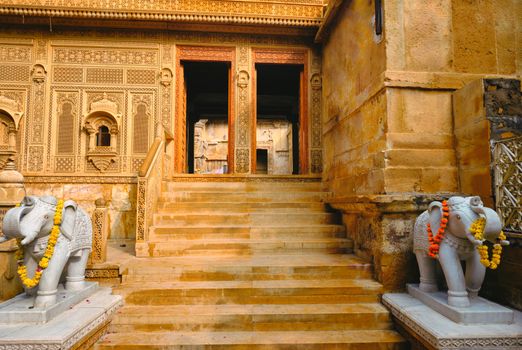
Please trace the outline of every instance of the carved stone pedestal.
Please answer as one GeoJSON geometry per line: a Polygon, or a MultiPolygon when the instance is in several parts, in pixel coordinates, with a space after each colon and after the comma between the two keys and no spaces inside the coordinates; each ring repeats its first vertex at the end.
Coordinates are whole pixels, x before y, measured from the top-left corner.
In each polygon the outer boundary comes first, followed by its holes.
{"type": "Polygon", "coordinates": [[[111,295],[111,288],[98,288],[97,283],[89,282],[85,290],[74,293],[68,293],[59,289],[59,297],[62,301],[46,309],[31,309],[32,298],[24,295],[20,295],[0,305],[0,350],[9,349],[44,349],[48,350],[69,349],[88,349],[106,332],[112,315],[122,305],[122,298],[118,295],[111,295]]]}
{"type": "MultiPolygon", "coordinates": [[[[457,323],[442,315],[420,300],[409,294],[403,293],[388,293],[383,295],[383,303],[390,309],[397,327],[406,338],[413,344],[412,349],[448,350],[452,349],[467,350],[507,350],[522,349],[522,313],[508,309],[488,301],[477,301],[477,305],[469,308],[452,308],[451,317],[456,317],[462,320],[477,322],[472,324],[457,323]],[[492,321],[486,324],[480,323],[488,319],[488,312],[492,321]],[[513,316],[512,323],[509,323],[510,315],[513,316]],[[497,316],[494,310],[500,311],[497,316]]],[[[427,293],[432,300],[427,303],[439,304],[446,297],[445,293],[427,293]]]]}

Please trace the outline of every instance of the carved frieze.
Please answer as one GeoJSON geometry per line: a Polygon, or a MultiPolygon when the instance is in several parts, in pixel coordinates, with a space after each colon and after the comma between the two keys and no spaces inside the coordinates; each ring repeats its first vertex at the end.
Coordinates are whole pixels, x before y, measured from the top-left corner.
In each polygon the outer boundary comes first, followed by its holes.
{"type": "Polygon", "coordinates": [[[53,0],[38,4],[30,0],[5,0],[0,7],[0,14],[19,15],[33,15],[48,17],[83,18],[96,19],[106,19],[154,21],[211,23],[242,24],[262,24],[275,26],[316,27],[320,25],[323,15],[323,4],[321,0],[281,0],[277,1],[269,0],[262,1],[210,0],[158,1],[153,2],[138,0],[115,0],[111,1],[97,0],[82,0],[65,2],[60,0],[53,0]]]}
{"type": "Polygon", "coordinates": [[[154,65],[159,63],[158,50],[144,49],[133,49],[101,48],[89,48],[67,47],[55,47],[53,50],[53,63],[62,64],[92,64],[115,65],[154,65]]]}
{"type": "Polygon", "coordinates": [[[25,63],[32,63],[33,57],[32,50],[32,46],[26,46],[7,44],[0,44],[0,62],[4,63],[8,62],[25,63]]]}

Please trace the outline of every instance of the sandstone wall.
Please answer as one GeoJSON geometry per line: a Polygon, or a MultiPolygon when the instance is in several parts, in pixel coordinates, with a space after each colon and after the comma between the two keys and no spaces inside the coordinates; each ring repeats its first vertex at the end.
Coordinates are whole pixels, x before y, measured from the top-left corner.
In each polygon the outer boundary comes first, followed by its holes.
{"type": "Polygon", "coordinates": [[[387,97],[384,90],[383,76],[386,61],[385,46],[383,39],[375,37],[371,20],[373,16],[373,5],[369,2],[354,1],[345,3],[339,14],[337,21],[323,50],[323,111],[324,163],[323,178],[336,196],[382,193],[384,189],[383,169],[384,165],[383,152],[385,148],[385,131],[387,127],[386,119],[387,97]]]}
{"type": "Polygon", "coordinates": [[[58,183],[43,183],[38,181],[30,182],[26,180],[25,186],[27,195],[51,195],[66,200],[70,199],[76,201],[80,207],[87,211],[91,218],[95,207],[95,203],[96,199],[101,198],[108,202],[109,226],[110,224],[108,239],[110,240],[135,239],[136,211],[136,184],[130,183],[69,183],[65,181],[58,183]]]}
{"type": "MultiPolygon", "coordinates": [[[[332,193],[331,205],[343,211],[348,234],[355,240],[356,253],[374,262],[376,277],[390,290],[402,289],[406,280],[415,280],[415,263],[411,251],[413,223],[416,216],[439,194],[449,195],[460,192],[479,193],[490,199],[492,193],[483,188],[486,178],[475,177],[473,172],[488,162],[487,158],[464,164],[459,163],[457,152],[466,148],[456,148],[456,137],[463,137],[461,126],[471,121],[453,113],[453,92],[486,75],[511,77],[521,73],[522,45],[516,40],[520,27],[521,3],[515,0],[497,1],[412,1],[391,0],[383,2],[384,30],[382,39],[376,36],[373,29],[374,2],[343,2],[324,45],[323,56],[323,117],[325,141],[323,178],[332,193]]],[[[487,140],[486,135],[474,133],[469,140],[467,149],[485,147],[477,140],[487,140]]],[[[471,101],[465,101],[467,108],[475,108],[471,101]]]]}

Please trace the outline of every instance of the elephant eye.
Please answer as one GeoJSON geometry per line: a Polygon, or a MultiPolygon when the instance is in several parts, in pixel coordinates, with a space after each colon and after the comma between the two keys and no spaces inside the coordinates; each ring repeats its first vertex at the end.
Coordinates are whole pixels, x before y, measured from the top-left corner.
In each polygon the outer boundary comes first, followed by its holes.
{"type": "Polygon", "coordinates": [[[44,219],[47,220],[49,219],[49,216],[48,215],[44,215],[44,219]]]}
{"type": "Polygon", "coordinates": [[[456,218],[459,220],[461,220],[461,216],[458,214],[457,213],[456,218]]]}

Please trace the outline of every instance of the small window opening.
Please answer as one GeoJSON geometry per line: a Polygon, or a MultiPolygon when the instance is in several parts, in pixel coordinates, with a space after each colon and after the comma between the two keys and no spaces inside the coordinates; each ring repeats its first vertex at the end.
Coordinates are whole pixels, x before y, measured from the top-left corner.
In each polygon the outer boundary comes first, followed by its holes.
{"type": "Polygon", "coordinates": [[[111,137],[108,126],[100,126],[98,130],[96,142],[96,146],[110,146],[110,139],[111,137]]]}

